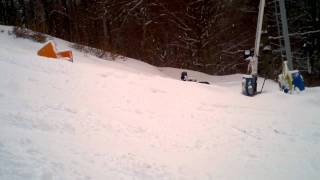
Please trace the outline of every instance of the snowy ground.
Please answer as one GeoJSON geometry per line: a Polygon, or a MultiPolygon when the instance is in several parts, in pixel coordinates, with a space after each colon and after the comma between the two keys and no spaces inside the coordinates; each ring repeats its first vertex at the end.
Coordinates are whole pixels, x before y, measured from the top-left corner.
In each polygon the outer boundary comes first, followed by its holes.
{"type": "MultiPolygon", "coordinates": [[[[74,63],[53,60],[36,56],[36,51],[40,48],[41,44],[7,35],[8,27],[0,25],[0,180],[118,180],[122,179],[149,180],[207,180],[299,180],[303,179],[316,180],[320,178],[320,88],[308,88],[303,94],[287,95],[279,92],[276,83],[267,81],[264,93],[253,98],[240,95],[241,75],[235,75],[219,77],[188,71],[189,75],[199,80],[210,81],[212,85],[179,81],[181,70],[170,68],[157,68],[136,60],[126,59],[119,59],[115,61],[105,61],[74,51],[74,63]]],[[[68,47],[68,43],[55,39],[59,50],[68,47]]]]}

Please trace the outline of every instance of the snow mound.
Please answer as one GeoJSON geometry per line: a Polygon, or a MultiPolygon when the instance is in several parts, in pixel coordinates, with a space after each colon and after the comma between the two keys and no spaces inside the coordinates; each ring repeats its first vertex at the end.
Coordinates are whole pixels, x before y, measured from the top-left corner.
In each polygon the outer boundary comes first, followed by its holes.
{"type": "MultiPolygon", "coordinates": [[[[0,180],[7,180],[106,180],[135,179],[144,180],[181,179],[185,180],[198,179],[240,180],[301,179],[315,180],[319,178],[320,164],[320,88],[309,88],[304,92],[293,95],[287,95],[278,91],[277,84],[271,81],[267,81],[264,93],[253,98],[241,95],[241,75],[219,76],[212,76],[188,70],[189,75],[201,81],[209,81],[211,85],[179,81],[180,73],[185,70],[170,68],[158,68],[139,61],[127,58],[114,61],[105,61],[74,50],[74,63],[59,61],[37,56],[36,53],[42,44],[23,39],[17,39],[7,33],[12,27],[0,26],[0,180]]],[[[53,38],[56,44],[62,49],[70,48],[70,43],[53,38]]]]}

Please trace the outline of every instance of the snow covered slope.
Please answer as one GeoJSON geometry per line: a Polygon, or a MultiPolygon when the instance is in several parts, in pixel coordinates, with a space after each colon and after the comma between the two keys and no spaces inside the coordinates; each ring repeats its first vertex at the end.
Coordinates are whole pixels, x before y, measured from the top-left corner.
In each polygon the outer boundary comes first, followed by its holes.
{"type": "MultiPolygon", "coordinates": [[[[106,61],[74,51],[74,64],[67,61],[57,61],[36,56],[36,52],[42,45],[29,40],[17,39],[7,34],[9,27],[0,26],[0,45],[0,180],[110,180],[132,179],[141,180],[269,180],[299,180],[304,179],[315,180],[320,178],[320,88],[310,88],[301,94],[287,95],[279,92],[276,83],[267,80],[265,93],[252,98],[240,94],[240,85],[241,75],[215,77],[188,70],[189,75],[199,80],[210,81],[211,85],[179,81],[181,70],[170,68],[159,68],[131,59],[119,59],[115,61],[106,61]]],[[[59,49],[69,48],[67,42],[55,39],[59,49]]]]}

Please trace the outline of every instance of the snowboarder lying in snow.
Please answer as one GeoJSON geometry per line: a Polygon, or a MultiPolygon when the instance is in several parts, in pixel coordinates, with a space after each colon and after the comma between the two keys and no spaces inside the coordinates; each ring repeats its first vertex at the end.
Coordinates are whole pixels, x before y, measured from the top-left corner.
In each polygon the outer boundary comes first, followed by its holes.
{"type": "MultiPolygon", "coordinates": [[[[189,79],[186,71],[183,71],[181,74],[181,80],[184,81],[188,81],[197,82],[197,80],[193,79],[189,79]]],[[[205,81],[201,81],[198,83],[209,84],[211,83],[205,81]]]]}

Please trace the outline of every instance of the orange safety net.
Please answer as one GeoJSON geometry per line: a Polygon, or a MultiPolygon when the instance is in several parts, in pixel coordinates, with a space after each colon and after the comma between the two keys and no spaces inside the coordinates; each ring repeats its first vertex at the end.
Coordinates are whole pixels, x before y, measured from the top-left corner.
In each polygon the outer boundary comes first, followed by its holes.
{"type": "Polygon", "coordinates": [[[58,58],[59,57],[72,59],[73,55],[72,57],[72,51],[68,50],[64,51],[61,51],[57,53],[58,58]]]}
{"type": "Polygon", "coordinates": [[[54,46],[52,42],[50,42],[46,44],[38,51],[37,55],[38,54],[40,56],[42,56],[52,58],[57,58],[57,57],[54,46]]]}
{"type": "Polygon", "coordinates": [[[37,54],[40,56],[42,56],[52,58],[66,58],[70,61],[73,62],[73,56],[72,51],[68,50],[61,51],[57,52],[55,48],[55,46],[52,41],[50,41],[44,45],[38,52],[37,54]]]}

